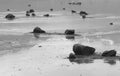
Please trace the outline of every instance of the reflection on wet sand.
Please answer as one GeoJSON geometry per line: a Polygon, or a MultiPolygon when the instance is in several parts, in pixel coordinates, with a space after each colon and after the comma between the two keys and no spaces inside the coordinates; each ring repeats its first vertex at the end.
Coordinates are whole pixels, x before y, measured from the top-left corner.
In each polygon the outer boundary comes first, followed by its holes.
{"type": "Polygon", "coordinates": [[[33,33],[34,36],[37,40],[40,36],[40,33],[33,33]]]}
{"type": "Polygon", "coordinates": [[[75,38],[75,36],[73,35],[66,35],[66,39],[70,40],[74,40],[75,38]]]}
{"type": "Polygon", "coordinates": [[[120,61],[120,57],[119,56],[115,57],[106,57],[92,56],[87,56],[89,57],[85,56],[81,56],[81,57],[74,59],[69,58],[69,60],[71,63],[84,64],[84,63],[87,64],[94,63],[94,61],[99,59],[103,61],[103,62],[111,65],[115,65],[116,63],[116,61],[120,61]]]}
{"type": "Polygon", "coordinates": [[[115,65],[116,64],[116,60],[112,59],[104,59],[104,63],[107,63],[111,65],[115,65]]]}
{"type": "Polygon", "coordinates": [[[89,63],[93,63],[93,59],[81,58],[79,59],[69,59],[70,62],[74,62],[78,64],[83,64],[84,63],[88,64],[89,63]]]}

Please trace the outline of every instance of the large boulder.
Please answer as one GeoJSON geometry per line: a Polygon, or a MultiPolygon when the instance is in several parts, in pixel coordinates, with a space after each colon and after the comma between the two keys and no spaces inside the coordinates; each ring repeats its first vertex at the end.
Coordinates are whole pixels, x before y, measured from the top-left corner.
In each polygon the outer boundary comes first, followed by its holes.
{"type": "Polygon", "coordinates": [[[53,11],[53,8],[51,8],[50,11],[53,11]]]}
{"type": "Polygon", "coordinates": [[[9,14],[5,16],[6,19],[11,20],[15,19],[15,16],[13,14],[9,14]]]}
{"type": "Polygon", "coordinates": [[[87,56],[92,55],[95,53],[95,48],[92,47],[79,44],[75,44],[73,47],[73,51],[75,54],[76,55],[83,55],[87,56]]]}
{"type": "Polygon", "coordinates": [[[111,50],[107,51],[104,51],[102,54],[102,56],[107,57],[111,57],[116,56],[116,52],[117,53],[115,50],[111,50]]]}
{"type": "Polygon", "coordinates": [[[33,31],[33,33],[47,33],[45,31],[38,27],[35,27],[33,31]]]}
{"type": "Polygon", "coordinates": [[[75,34],[75,30],[71,29],[67,29],[65,32],[66,35],[74,35],[75,34]]]}

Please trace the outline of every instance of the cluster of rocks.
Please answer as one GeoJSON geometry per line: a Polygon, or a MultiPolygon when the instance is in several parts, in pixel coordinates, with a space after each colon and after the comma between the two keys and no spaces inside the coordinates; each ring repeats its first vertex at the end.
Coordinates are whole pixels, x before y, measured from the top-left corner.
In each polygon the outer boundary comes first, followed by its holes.
{"type": "MultiPolygon", "coordinates": [[[[78,14],[81,16],[82,16],[83,19],[85,19],[88,14],[88,13],[84,11],[80,11],[78,14]]],[[[74,14],[75,13],[76,15],[77,11],[73,10],[71,10],[71,13],[74,14]]]]}
{"type": "Polygon", "coordinates": [[[26,11],[26,16],[29,17],[30,16],[35,17],[36,15],[34,9],[29,9],[31,10],[26,11]]]}
{"type": "Polygon", "coordinates": [[[79,2],[70,2],[67,4],[72,5],[81,5],[83,3],[79,2]]]}
{"type": "MultiPolygon", "coordinates": [[[[69,58],[73,59],[77,57],[75,56],[88,56],[95,55],[95,50],[97,50],[93,47],[83,45],[79,44],[74,44],[73,46],[73,50],[74,54],[72,53],[70,53],[69,58]]],[[[106,57],[115,57],[117,52],[114,50],[108,50],[110,51],[105,51],[99,56],[106,57]]]]}

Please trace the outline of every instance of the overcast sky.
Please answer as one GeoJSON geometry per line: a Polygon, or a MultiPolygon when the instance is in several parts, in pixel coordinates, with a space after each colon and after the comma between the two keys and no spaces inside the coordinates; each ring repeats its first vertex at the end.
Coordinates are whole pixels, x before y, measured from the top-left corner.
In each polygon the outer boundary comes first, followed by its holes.
{"type": "Polygon", "coordinates": [[[8,10],[8,8],[14,11],[23,11],[27,9],[29,9],[27,5],[30,4],[32,4],[32,8],[33,8],[39,11],[46,10],[48,10],[50,8],[58,9],[59,10],[64,7],[66,7],[68,9],[83,10],[85,10],[91,12],[95,12],[93,13],[98,12],[99,14],[99,12],[114,13],[118,13],[119,15],[120,11],[120,8],[119,10],[120,6],[120,0],[0,0],[0,11],[6,11],[7,8],[8,10]],[[66,3],[72,2],[70,1],[80,1],[82,2],[82,6],[70,6],[66,3]]]}

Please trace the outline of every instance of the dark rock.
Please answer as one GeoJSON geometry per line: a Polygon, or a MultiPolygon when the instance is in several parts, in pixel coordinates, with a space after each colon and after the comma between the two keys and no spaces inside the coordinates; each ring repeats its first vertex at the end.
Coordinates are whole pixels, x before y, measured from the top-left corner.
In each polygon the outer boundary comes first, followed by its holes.
{"type": "Polygon", "coordinates": [[[10,11],[10,9],[7,9],[7,11],[10,11]]]}
{"type": "Polygon", "coordinates": [[[104,51],[102,54],[102,56],[109,57],[117,56],[116,55],[117,52],[115,50],[111,50],[109,51],[104,51]]]}
{"type": "Polygon", "coordinates": [[[113,23],[110,23],[110,25],[113,25],[113,23]]]}
{"type": "Polygon", "coordinates": [[[33,33],[47,33],[45,31],[38,27],[35,27],[33,31],[33,33]]]}
{"type": "Polygon", "coordinates": [[[76,12],[75,10],[71,10],[72,15],[73,13],[77,13],[76,12]]]}
{"type": "Polygon", "coordinates": [[[31,4],[28,4],[28,7],[31,7],[31,4]]]}
{"type": "Polygon", "coordinates": [[[69,29],[68,28],[65,32],[66,35],[74,35],[75,34],[75,30],[69,29]]]}
{"type": "Polygon", "coordinates": [[[45,14],[44,17],[49,17],[50,15],[49,14],[45,14]]]}
{"type": "Polygon", "coordinates": [[[66,8],[63,8],[63,10],[66,10],[66,8]]]}
{"type": "Polygon", "coordinates": [[[15,19],[15,16],[13,14],[9,14],[5,16],[6,19],[11,20],[15,19]]]}
{"type": "Polygon", "coordinates": [[[75,59],[76,58],[75,54],[71,53],[69,55],[70,60],[71,59],[75,59]]]}
{"type": "Polygon", "coordinates": [[[50,10],[51,11],[53,11],[52,7],[50,10]]]}
{"type": "Polygon", "coordinates": [[[86,15],[88,15],[88,13],[84,11],[80,11],[80,13],[79,13],[81,16],[86,15]]]}
{"type": "Polygon", "coordinates": [[[84,20],[85,18],[87,17],[85,16],[89,14],[84,11],[82,11],[78,14],[80,14],[80,17],[81,15],[84,20]]]}
{"type": "Polygon", "coordinates": [[[95,53],[95,48],[87,46],[86,46],[79,44],[75,44],[73,47],[73,51],[75,54],[76,55],[83,55],[87,56],[92,55],[95,53]]]}
{"type": "Polygon", "coordinates": [[[86,17],[86,15],[83,15],[82,18],[85,19],[86,17]]]}
{"type": "Polygon", "coordinates": [[[34,13],[35,12],[34,9],[30,9],[29,12],[30,13],[34,13]]]}
{"type": "Polygon", "coordinates": [[[30,11],[26,11],[26,13],[30,13],[30,11]]]}
{"type": "Polygon", "coordinates": [[[26,13],[26,16],[30,16],[30,14],[28,13],[26,13]]]}
{"type": "Polygon", "coordinates": [[[37,47],[43,47],[41,45],[37,47]]]}
{"type": "Polygon", "coordinates": [[[30,14],[34,17],[37,15],[34,13],[30,14]]]}

